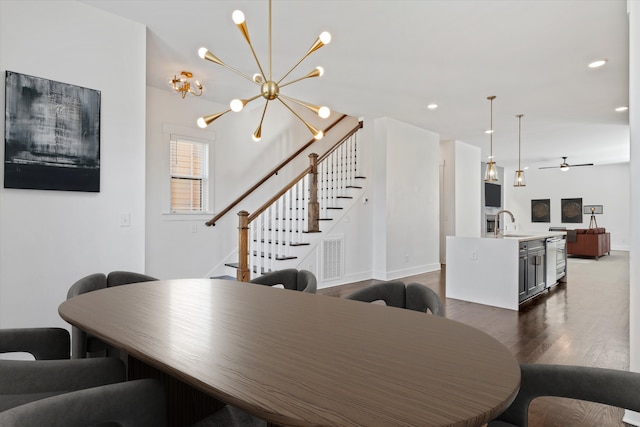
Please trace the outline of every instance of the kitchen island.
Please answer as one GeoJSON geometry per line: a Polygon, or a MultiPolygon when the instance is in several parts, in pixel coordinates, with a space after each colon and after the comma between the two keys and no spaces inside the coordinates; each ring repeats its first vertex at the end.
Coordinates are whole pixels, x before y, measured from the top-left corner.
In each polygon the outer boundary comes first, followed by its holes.
{"type": "Polygon", "coordinates": [[[566,280],[565,232],[535,232],[529,233],[520,232],[497,237],[492,236],[484,237],[460,237],[448,236],[446,243],[446,297],[514,310],[518,310],[520,304],[561,281],[566,280]]]}

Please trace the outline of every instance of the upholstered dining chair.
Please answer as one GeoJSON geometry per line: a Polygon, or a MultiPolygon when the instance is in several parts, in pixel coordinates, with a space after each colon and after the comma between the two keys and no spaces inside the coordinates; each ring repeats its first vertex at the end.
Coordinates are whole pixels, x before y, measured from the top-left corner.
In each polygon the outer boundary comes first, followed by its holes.
{"type": "Polygon", "coordinates": [[[533,399],[544,396],[555,397],[562,397],[605,404],[634,411],[640,412],[640,373],[611,369],[592,367],[557,365],[533,364],[521,364],[521,387],[513,403],[495,420],[489,423],[489,427],[512,427],[517,426],[524,427],[528,426],[528,411],[529,405],[533,399]]]}
{"type": "Polygon", "coordinates": [[[405,286],[404,282],[400,281],[387,281],[366,286],[346,296],[346,299],[367,302],[384,301],[386,305],[394,307],[403,308],[427,313],[430,312],[435,316],[445,317],[445,307],[438,295],[431,289],[418,283],[411,283],[405,286]]]}
{"type": "Polygon", "coordinates": [[[262,275],[248,282],[251,283],[272,286],[279,285],[283,285],[285,289],[311,293],[316,293],[317,287],[317,280],[314,274],[306,270],[288,269],[284,269],[262,275]]]}
{"type": "Polygon", "coordinates": [[[4,427],[13,427],[36,426],[40,427],[106,425],[146,427],[165,427],[167,423],[165,395],[164,387],[158,380],[145,379],[95,387],[62,394],[17,406],[0,413],[0,424],[4,427]]]}
{"type": "Polygon", "coordinates": [[[101,385],[124,381],[126,372],[123,361],[113,358],[102,358],[75,360],[70,360],[70,337],[67,330],[59,328],[22,328],[18,329],[0,329],[0,353],[29,353],[37,360],[0,360],[0,411],[54,395],[101,385]]]}
{"type": "MultiPolygon", "coordinates": [[[[89,292],[110,287],[142,282],[159,280],[156,278],[135,272],[121,271],[114,271],[106,275],[102,273],[97,273],[86,276],[80,279],[71,286],[67,294],[67,299],[89,292]]],[[[117,355],[116,350],[107,346],[104,342],[74,326],[72,329],[72,358],[82,358],[94,356],[102,356],[117,355]]]]}

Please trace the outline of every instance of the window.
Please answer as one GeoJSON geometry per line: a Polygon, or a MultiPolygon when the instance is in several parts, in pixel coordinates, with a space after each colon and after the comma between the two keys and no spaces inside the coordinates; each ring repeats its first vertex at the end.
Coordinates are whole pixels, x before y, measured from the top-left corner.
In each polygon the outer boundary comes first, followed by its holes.
{"type": "Polygon", "coordinates": [[[207,212],[208,208],[208,144],[172,135],[170,143],[170,174],[171,178],[170,193],[170,208],[172,213],[207,212]]]}

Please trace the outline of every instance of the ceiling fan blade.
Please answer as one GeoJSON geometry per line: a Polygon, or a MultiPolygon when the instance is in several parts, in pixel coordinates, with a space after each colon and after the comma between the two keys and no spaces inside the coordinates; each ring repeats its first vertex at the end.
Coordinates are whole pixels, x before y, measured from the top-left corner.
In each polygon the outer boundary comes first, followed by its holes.
{"type": "Polygon", "coordinates": [[[587,163],[589,164],[574,164],[568,165],[571,167],[588,166],[592,166],[595,164],[591,163],[587,163]]]}
{"type": "Polygon", "coordinates": [[[562,166],[553,166],[549,167],[539,167],[539,169],[552,169],[559,168],[562,166]]]}

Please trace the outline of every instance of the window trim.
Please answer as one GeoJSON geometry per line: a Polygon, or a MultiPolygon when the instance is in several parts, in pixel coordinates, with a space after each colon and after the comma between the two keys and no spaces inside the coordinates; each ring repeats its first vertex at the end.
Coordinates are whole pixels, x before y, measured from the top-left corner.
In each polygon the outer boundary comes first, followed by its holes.
{"type": "Polygon", "coordinates": [[[163,173],[166,177],[163,181],[163,210],[161,213],[162,219],[166,221],[205,221],[210,219],[214,213],[214,183],[214,167],[213,167],[215,132],[203,130],[199,131],[194,128],[171,124],[163,123],[162,128],[166,149],[163,156],[165,167],[163,173]],[[208,145],[208,158],[206,159],[208,164],[208,186],[207,193],[208,203],[207,210],[203,211],[171,211],[171,169],[170,160],[171,141],[176,138],[208,145]],[[194,137],[194,130],[199,135],[194,137]]]}

